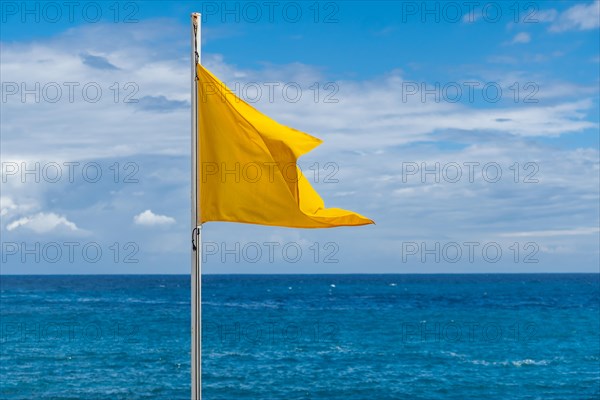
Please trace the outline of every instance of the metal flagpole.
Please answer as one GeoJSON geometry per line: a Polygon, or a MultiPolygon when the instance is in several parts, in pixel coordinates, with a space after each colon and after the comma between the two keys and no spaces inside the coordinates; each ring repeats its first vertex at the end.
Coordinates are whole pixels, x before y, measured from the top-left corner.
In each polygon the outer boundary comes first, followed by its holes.
{"type": "Polygon", "coordinates": [[[201,13],[191,13],[192,36],[191,41],[192,47],[191,62],[192,66],[191,77],[191,151],[192,155],[191,160],[191,185],[192,251],[191,288],[191,400],[201,400],[202,375],[201,366],[201,355],[202,351],[201,340],[202,329],[201,298],[201,230],[202,226],[198,223],[200,213],[199,204],[200,188],[198,184],[198,167],[200,163],[198,151],[198,84],[196,72],[196,63],[201,63],[201,13]]]}

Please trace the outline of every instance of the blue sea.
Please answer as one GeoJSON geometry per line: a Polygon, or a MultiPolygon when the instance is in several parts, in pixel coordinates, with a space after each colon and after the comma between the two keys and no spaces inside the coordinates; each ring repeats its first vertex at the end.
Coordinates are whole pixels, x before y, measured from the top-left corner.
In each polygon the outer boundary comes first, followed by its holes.
{"type": "MultiPolygon", "coordinates": [[[[600,280],[598,274],[495,274],[487,275],[319,275],[203,276],[203,399],[215,399],[377,399],[600,399],[600,280]]],[[[1,276],[0,399],[190,399],[190,276],[113,276],[1,276]]]]}

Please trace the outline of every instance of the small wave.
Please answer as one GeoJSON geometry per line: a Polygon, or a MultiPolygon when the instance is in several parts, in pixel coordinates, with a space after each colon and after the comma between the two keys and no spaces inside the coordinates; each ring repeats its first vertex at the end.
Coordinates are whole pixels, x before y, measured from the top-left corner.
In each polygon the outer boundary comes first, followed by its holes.
{"type": "Polygon", "coordinates": [[[476,365],[491,366],[507,366],[511,365],[517,367],[527,366],[531,365],[536,366],[544,366],[549,364],[553,361],[549,360],[541,360],[537,361],[532,359],[528,359],[509,361],[510,360],[500,361],[490,361],[478,359],[471,359],[466,355],[453,352],[447,352],[445,351],[441,353],[451,357],[460,359],[462,361],[476,365]]]}
{"type": "Polygon", "coordinates": [[[274,309],[280,308],[279,304],[272,301],[254,302],[221,302],[207,301],[203,301],[202,304],[203,306],[224,307],[236,308],[249,309],[261,309],[265,308],[274,309]]]}
{"type": "Polygon", "coordinates": [[[492,361],[480,360],[474,359],[476,360],[468,360],[471,364],[487,366],[507,366],[511,365],[517,367],[527,366],[529,365],[542,366],[547,365],[551,362],[548,360],[542,360],[538,361],[530,359],[519,360],[511,361],[492,361]]]}
{"type": "Polygon", "coordinates": [[[84,302],[82,303],[91,302],[99,302],[106,301],[106,299],[98,298],[79,298],[78,297],[77,302],[84,302]]]}
{"type": "Polygon", "coordinates": [[[512,361],[512,365],[519,367],[523,365],[547,365],[551,362],[549,360],[545,360],[537,361],[530,359],[523,359],[525,360],[512,361]]]}
{"type": "Polygon", "coordinates": [[[147,300],[136,298],[131,298],[131,297],[123,300],[122,302],[130,304],[170,304],[170,302],[162,300],[147,300]]]}

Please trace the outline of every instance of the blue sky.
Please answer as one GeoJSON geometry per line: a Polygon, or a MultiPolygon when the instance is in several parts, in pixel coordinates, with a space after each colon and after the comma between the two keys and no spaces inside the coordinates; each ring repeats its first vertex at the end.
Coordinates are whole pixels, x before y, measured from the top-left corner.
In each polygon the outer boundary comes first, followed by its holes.
{"type": "Polygon", "coordinates": [[[599,262],[599,136],[600,2],[480,2],[472,8],[468,2],[168,2],[80,2],[73,10],[58,2],[3,2],[1,33],[2,112],[1,273],[187,273],[189,269],[189,139],[189,13],[204,12],[202,62],[251,104],[279,121],[324,139],[324,144],[301,159],[299,164],[328,205],[351,209],[375,219],[376,226],[319,230],[301,230],[208,222],[204,227],[205,273],[319,273],[598,272],[599,262]]]}

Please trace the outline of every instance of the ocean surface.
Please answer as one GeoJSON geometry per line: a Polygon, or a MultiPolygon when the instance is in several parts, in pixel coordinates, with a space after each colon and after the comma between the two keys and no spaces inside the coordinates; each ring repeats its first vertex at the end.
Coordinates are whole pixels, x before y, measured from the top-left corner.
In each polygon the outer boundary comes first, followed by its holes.
{"type": "MultiPolygon", "coordinates": [[[[203,277],[203,399],[344,399],[544,399],[600,399],[600,283],[599,274],[548,274],[516,275],[496,274],[488,275],[340,275],[212,276],[203,277]]],[[[190,399],[190,299],[189,276],[1,276],[0,281],[0,399],[190,399]]]]}

